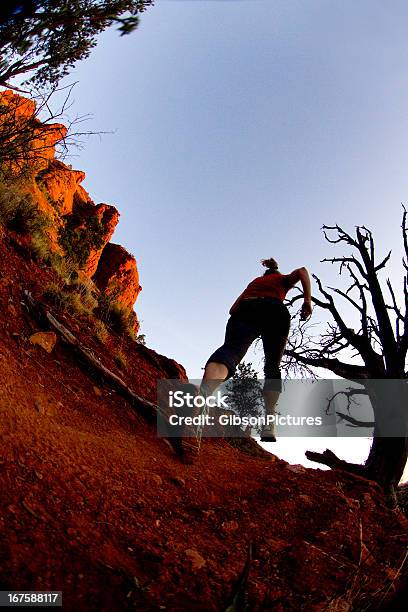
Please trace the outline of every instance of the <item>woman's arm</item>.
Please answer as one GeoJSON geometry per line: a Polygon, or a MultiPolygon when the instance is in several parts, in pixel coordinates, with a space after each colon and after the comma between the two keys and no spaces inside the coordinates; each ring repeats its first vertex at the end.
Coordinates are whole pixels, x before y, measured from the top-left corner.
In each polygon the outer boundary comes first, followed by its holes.
{"type": "Polygon", "coordinates": [[[312,313],[311,290],[311,283],[309,273],[305,267],[300,267],[302,268],[295,269],[288,277],[290,284],[293,285],[300,281],[301,282],[304,296],[304,301],[301,310],[301,320],[305,320],[310,317],[312,313]]]}

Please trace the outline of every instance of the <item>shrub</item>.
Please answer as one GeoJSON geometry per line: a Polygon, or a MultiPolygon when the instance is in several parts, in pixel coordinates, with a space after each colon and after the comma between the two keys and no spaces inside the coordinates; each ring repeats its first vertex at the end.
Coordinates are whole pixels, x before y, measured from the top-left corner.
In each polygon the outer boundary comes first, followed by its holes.
{"type": "Polygon", "coordinates": [[[46,200],[50,205],[55,207],[55,203],[47,189],[44,183],[37,176],[35,180],[39,189],[46,200]]]}
{"type": "Polygon", "coordinates": [[[43,293],[43,297],[54,306],[59,310],[63,310],[68,309],[70,305],[70,301],[66,292],[64,292],[60,284],[55,282],[52,282],[48,284],[43,293]]]}
{"type": "Polygon", "coordinates": [[[94,332],[96,337],[99,341],[102,344],[106,344],[107,341],[109,336],[109,333],[105,325],[102,321],[96,321],[94,325],[94,332]]]}
{"type": "Polygon", "coordinates": [[[58,275],[65,283],[70,284],[78,279],[78,273],[75,268],[75,264],[68,258],[56,253],[53,253],[50,258],[50,264],[58,275]]]}
{"type": "Polygon", "coordinates": [[[86,307],[91,314],[96,309],[98,305],[98,301],[95,297],[92,287],[93,287],[92,281],[89,279],[82,281],[75,280],[70,287],[74,294],[78,295],[84,307],[86,307]]]}
{"type": "Polygon", "coordinates": [[[132,310],[122,305],[116,300],[114,295],[104,294],[100,294],[98,301],[98,314],[100,317],[111,329],[120,334],[125,334],[131,336],[132,332],[133,312],[132,310]]]}
{"type": "Polygon", "coordinates": [[[104,245],[105,233],[104,227],[97,217],[90,217],[85,226],[81,226],[81,221],[75,214],[70,215],[65,225],[59,230],[59,242],[64,250],[68,259],[76,263],[77,267],[81,268],[84,267],[89,258],[91,250],[98,250],[104,245]]]}
{"type": "Polygon", "coordinates": [[[127,367],[127,359],[126,355],[123,351],[122,349],[119,349],[116,354],[114,358],[114,360],[116,364],[120,369],[125,370],[127,367]]]}
{"type": "Polygon", "coordinates": [[[51,250],[50,241],[46,233],[44,232],[36,231],[31,237],[31,241],[30,245],[31,251],[34,256],[36,260],[42,260],[50,266],[52,259],[52,254],[51,250]]]}
{"type": "Polygon", "coordinates": [[[59,310],[65,310],[71,314],[87,315],[91,315],[97,303],[94,297],[84,290],[83,285],[68,285],[54,282],[49,284],[43,294],[44,298],[52,304],[59,310]]]}
{"type": "Polygon", "coordinates": [[[28,234],[43,233],[46,228],[50,226],[50,220],[42,213],[38,209],[34,203],[30,195],[22,193],[17,186],[12,186],[2,182],[0,185],[0,223],[7,228],[20,234],[28,234]]]}
{"type": "Polygon", "coordinates": [[[89,297],[80,290],[78,291],[76,290],[69,293],[71,299],[71,303],[75,313],[82,314],[91,315],[96,304],[92,301],[93,300],[89,301],[89,297]]]}

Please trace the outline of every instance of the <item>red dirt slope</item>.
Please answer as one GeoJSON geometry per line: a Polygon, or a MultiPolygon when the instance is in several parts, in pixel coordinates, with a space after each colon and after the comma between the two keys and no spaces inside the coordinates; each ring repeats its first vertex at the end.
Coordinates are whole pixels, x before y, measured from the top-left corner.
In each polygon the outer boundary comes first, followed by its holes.
{"type": "MultiPolygon", "coordinates": [[[[122,397],[83,368],[59,339],[51,354],[29,341],[30,334],[41,329],[20,304],[22,289],[30,289],[38,298],[52,274],[15,252],[6,236],[0,240],[0,304],[2,323],[0,328],[1,412],[2,444],[0,454],[1,505],[0,520],[0,580],[2,589],[62,590],[65,610],[224,610],[231,601],[251,543],[253,552],[243,598],[250,610],[328,610],[377,609],[392,596],[402,583],[399,572],[407,548],[407,523],[399,512],[388,509],[376,485],[339,472],[326,472],[289,465],[271,455],[256,458],[231,447],[226,441],[204,441],[198,463],[191,465],[181,464],[171,449],[122,397]]],[[[94,338],[89,320],[58,314],[60,319],[113,370],[120,374],[137,393],[154,400],[156,378],[184,376],[181,366],[127,339],[112,338],[104,345],[94,338]],[[120,344],[128,360],[127,370],[119,371],[112,356],[120,344]]]]}

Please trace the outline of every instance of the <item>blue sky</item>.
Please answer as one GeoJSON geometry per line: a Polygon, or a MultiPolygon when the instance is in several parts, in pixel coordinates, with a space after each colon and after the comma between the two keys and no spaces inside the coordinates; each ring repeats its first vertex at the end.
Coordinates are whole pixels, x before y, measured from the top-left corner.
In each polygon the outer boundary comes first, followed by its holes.
{"type": "MultiPolygon", "coordinates": [[[[320,265],[319,260],[334,254],[319,230],[323,223],[340,223],[352,232],[355,225],[366,224],[375,232],[379,252],[394,248],[393,278],[400,271],[399,231],[402,204],[408,193],[408,40],[406,33],[408,10],[405,2],[396,0],[391,4],[374,0],[330,2],[319,0],[181,1],[160,0],[143,15],[139,31],[121,39],[114,30],[104,33],[89,60],[80,63],[68,81],[78,80],[71,113],[92,113],[87,129],[113,131],[101,138],[91,138],[71,161],[87,174],[85,186],[96,201],[116,204],[122,216],[113,240],[124,245],[137,257],[143,290],[135,307],[149,346],[182,362],[191,378],[198,378],[209,354],[222,343],[228,308],[248,282],[260,273],[259,259],[274,255],[284,272],[304,264],[333,285],[337,278],[334,267],[320,265]]],[[[250,357],[259,365],[261,354],[250,357]]]]}
{"type": "Polygon", "coordinates": [[[297,2],[262,0],[239,2],[158,0],[143,16],[138,32],[120,39],[114,30],[104,33],[90,59],[80,64],[69,80],[78,80],[72,113],[93,115],[86,127],[113,133],[91,139],[71,162],[87,172],[86,186],[95,200],[116,204],[122,216],[113,240],[125,245],[137,257],[143,289],[136,308],[149,345],[183,363],[192,379],[198,377],[209,354],[222,342],[228,308],[250,279],[260,272],[259,259],[270,255],[278,259],[284,272],[304,264],[332,283],[336,270],[319,265],[320,258],[332,255],[321,234],[321,224],[337,222],[352,230],[359,222],[370,226],[377,233],[379,246],[397,246],[401,204],[408,192],[408,43],[405,30],[407,10],[402,2],[394,2],[392,13],[383,2],[297,2]]]}

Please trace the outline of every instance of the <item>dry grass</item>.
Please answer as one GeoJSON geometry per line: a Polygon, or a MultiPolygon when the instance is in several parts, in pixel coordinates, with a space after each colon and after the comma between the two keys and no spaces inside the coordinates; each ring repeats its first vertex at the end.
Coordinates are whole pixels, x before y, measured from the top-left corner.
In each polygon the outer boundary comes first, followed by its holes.
{"type": "Polygon", "coordinates": [[[73,315],[92,315],[94,309],[97,303],[93,296],[88,294],[84,288],[80,285],[65,285],[61,282],[50,282],[43,292],[43,297],[59,310],[65,310],[73,315]]]}
{"type": "Polygon", "coordinates": [[[109,337],[109,333],[107,329],[105,324],[101,321],[97,320],[94,324],[94,332],[96,337],[99,341],[101,344],[105,345],[107,342],[109,337]]]}
{"type": "Polygon", "coordinates": [[[126,335],[132,337],[133,329],[132,330],[133,315],[133,311],[119,303],[115,297],[115,296],[107,294],[100,294],[98,301],[98,315],[103,322],[114,331],[122,335],[126,335]]]}
{"type": "Polygon", "coordinates": [[[363,550],[365,547],[363,540],[363,536],[362,523],[360,518],[359,529],[359,537],[360,551],[358,564],[350,577],[349,585],[343,593],[329,602],[324,612],[341,612],[355,610],[367,612],[370,610],[379,610],[391,592],[395,592],[396,584],[408,559],[408,550],[402,559],[400,566],[396,569],[386,578],[384,575],[384,582],[382,586],[373,593],[369,587],[370,579],[370,564],[372,555],[370,553],[363,561],[363,550]]]}
{"type": "Polygon", "coordinates": [[[52,256],[51,250],[50,241],[46,232],[42,231],[35,231],[31,236],[31,241],[30,248],[33,255],[36,260],[42,260],[50,265],[52,256]]]}
{"type": "Polygon", "coordinates": [[[38,208],[35,204],[31,196],[22,192],[18,185],[8,184],[4,182],[0,182],[0,223],[8,229],[20,234],[33,234],[37,232],[44,232],[45,228],[50,226],[50,221],[38,208]]]}
{"type": "Polygon", "coordinates": [[[126,355],[122,349],[119,349],[116,354],[114,358],[116,365],[122,370],[126,370],[128,364],[126,355]]]}

